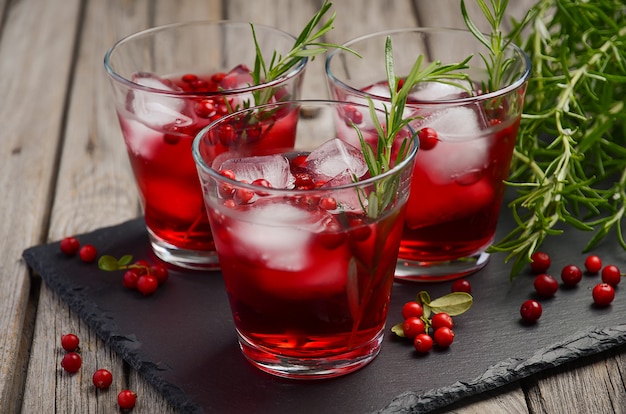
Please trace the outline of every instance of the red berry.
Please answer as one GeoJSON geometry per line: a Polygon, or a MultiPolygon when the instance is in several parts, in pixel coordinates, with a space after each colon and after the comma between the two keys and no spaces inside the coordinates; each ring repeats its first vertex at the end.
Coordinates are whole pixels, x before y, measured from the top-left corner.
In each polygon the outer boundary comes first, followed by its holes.
{"type": "Polygon", "coordinates": [[[454,334],[453,330],[447,327],[442,327],[434,331],[434,342],[440,347],[445,348],[449,347],[452,343],[454,339],[454,334]]]}
{"type": "Polygon", "coordinates": [[[561,277],[564,284],[571,287],[575,286],[581,281],[582,277],[582,270],[578,266],[574,265],[567,265],[562,269],[561,273],[561,277]]]}
{"type": "Polygon", "coordinates": [[[599,306],[607,306],[614,300],[615,294],[614,287],[606,283],[600,283],[595,286],[592,291],[592,296],[595,304],[599,306]]]}
{"type": "Polygon", "coordinates": [[[78,252],[80,248],[80,244],[77,238],[73,237],[66,237],[60,241],[60,250],[68,256],[73,256],[78,252]]]}
{"type": "Polygon", "coordinates": [[[100,389],[104,389],[108,388],[112,384],[113,378],[112,373],[105,369],[99,369],[93,374],[92,381],[96,388],[100,389]]]}
{"type": "Polygon", "coordinates": [[[61,337],[61,344],[64,350],[68,351],[69,352],[75,351],[78,349],[79,345],[79,338],[74,334],[66,334],[61,337]]]}
{"type": "Polygon", "coordinates": [[[602,261],[599,256],[593,255],[589,255],[585,260],[584,265],[587,271],[592,274],[596,274],[601,270],[602,266],[602,261]]]}
{"type": "Polygon", "coordinates": [[[544,273],[537,276],[534,281],[534,287],[538,295],[542,297],[550,297],[554,296],[558,289],[558,282],[555,278],[550,275],[544,273]]]}
{"type": "Polygon", "coordinates": [[[414,301],[406,302],[403,307],[401,312],[404,319],[408,319],[410,317],[421,317],[423,314],[423,309],[422,305],[418,302],[414,301]]]}
{"type": "Polygon", "coordinates": [[[158,286],[158,282],[157,278],[151,275],[143,275],[138,278],[137,283],[137,290],[145,296],[149,296],[153,294],[157,290],[158,286]]]}
{"type": "Polygon", "coordinates": [[[551,262],[550,256],[544,252],[536,251],[538,252],[533,253],[531,257],[531,261],[530,265],[533,273],[538,274],[545,273],[549,269],[551,262]]]}
{"type": "Polygon", "coordinates": [[[612,286],[613,287],[617,286],[621,280],[621,273],[618,267],[614,265],[607,265],[602,269],[601,276],[603,282],[612,286]]]}
{"type": "Polygon", "coordinates": [[[131,409],[135,406],[137,394],[130,390],[122,390],[118,395],[118,404],[120,408],[125,409],[131,409]]]}
{"type": "Polygon", "coordinates": [[[414,338],[413,343],[414,347],[418,353],[428,353],[432,348],[433,344],[433,340],[431,336],[425,333],[420,333],[414,338]]]}
{"type": "Polygon", "coordinates": [[[455,281],[454,281],[451,287],[451,292],[464,292],[470,294],[471,294],[472,288],[471,290],[471,285],[469,281],[465,279],[459,279],[455,281]]]}
{"type": "Polygon", "coordinates": [[[163,264],[161,263],[157,263],[151,267],[150,273],[156,278],[159,284],[160,285],[164,283],[168,280],[169,276],[169,272],[167,267],[163,264]]]}
{"type": "Polygon", "coordinates": [[[438,141],[438,135],[436,131],[431,128],[427,127],[420,130],[418,134],[419,142],[420,146],[419,147],[420,150],[428,150],[432,149],[437,145],[438,141]]]}
{"type": "Polygon", "coordinates": [[[536,321],[541,317],[542,313],[542,308],[540,303],[534,300],[526,300],[522,305],[520,309],[520,314],[522,318],[525,322],[532,323],[536,321]]]}
{"type": "Polygon", "coordinates": [[[324,197],[320,199],[319,204],[320,208],[329,211],[335,210],[337,207],[337,203],[335,198],[331,197],[324,197]]]}
{"type": "Polygon", "coordinates": [[[139,278],[139,274],[138,273],[135,269],[128,269],[130,270],[126,270],[123,276],[123,285],[125,288],[132,289],[136,289],[137,287],[137,282],[139,278]]]}
{"type": "Polygon", "coordinates": [[[452,317],[448,314],[444,312],[440,312],[432,316],[431,321],[431,325],[436,332],[439,328],[446,327],[452,330],[453,326],[453,321],[452,317]]]}
{"type": "Polygon", "coordinates": [[[425,332],[425,325],[423,321],[418,317],[409,317],[403,322],[402,327],[405,337],[411,339],[415,338],[419,334],[425,332]]]}
{"type": "Polygon", "coordinates": [[[86,244],[81,247],[79,251],[79,255],[82,261],[86,263],[90,263],[94,261],[97,257],[97,251],[95,247],[90,244],[86,244]]]}
{"type": "Polygon", "coordinates": [[[74,352],[69,352],[62,358],[61,365],[66,372],[71,373],[77,373],[80,368],[82,364],[82,358],[78,353],[74,352]]]}

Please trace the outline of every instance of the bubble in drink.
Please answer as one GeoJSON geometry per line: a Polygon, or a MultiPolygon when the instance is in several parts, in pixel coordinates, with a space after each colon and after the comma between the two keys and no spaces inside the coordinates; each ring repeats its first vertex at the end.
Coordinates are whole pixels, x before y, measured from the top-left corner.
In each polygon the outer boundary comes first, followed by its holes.
{"type": "Polygon", "coordinates": [[[194,121],[188,116],[181,113],[185,107],[185,100],[178,98],[171,97],[165,93],[182,91],[180,88],[152,74],[146,73],[140,73],[133,76],[133,82],[146,87],[157,90],[164,91],[165,94],[158,94],[153,91],[147,92],[137,89],[131,91],[130,111],[143,123],[155,129],[161,129],[166,126],[173,125],[180,127],[191,125],[194,121]]]}
{"type": "Polygon", "coordinates": [[[367,166],[363,157],[362,151],[336,138],[326,142],[311,152],[307,158],[307,162],[310,170],[314,178],[322,178],[328,180],[343,174],[346,170],[357,177],[363,176],[367,170],[367,166]]]}
{"type": "Polygon", "coordinates": [[[216,158],[213,167],[218,170],[230,170],[235,174],[236,180],[251,183],[258,179],[262,178],[266,180],[270,183],[272,188],[292,188],[295,180],[290,170],[290,164],[286,157],[282,155],[276,155],[258,156],[230,159],[222,161],[230,155],[225,153],[216,158]]]}

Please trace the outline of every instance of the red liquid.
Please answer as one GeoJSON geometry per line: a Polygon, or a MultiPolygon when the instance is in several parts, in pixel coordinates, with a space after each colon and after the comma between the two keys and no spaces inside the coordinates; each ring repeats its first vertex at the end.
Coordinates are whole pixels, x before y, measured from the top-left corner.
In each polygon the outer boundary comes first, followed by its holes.
{"type": "Polygon", "coordinates": [[[336,356],[355,358],[366,355],[370,350],[367,346],[381,334],[385,322],[400,239],[405,208],[398,208],[391,214],[372,220],[362,214],[326,211],[311,199],[270,196],[257,198],[252,204],[230,206],[221,199],[212,199],[209,212],[222,270],[236,326],[241,336],[256,349],[244,348],[254,360],[271,360],[276,357],[311,358],[332,358],[336,356]]]}
{"type": "MultiPolygon", "coordinates": [[[[175,123],[148,126],[127,110],[118,113],[129,156],[140,194],[147,226],[156,237],[180,249],[199,251],[210,251],[215,249],[201,191],[195,163],[193,159],[191,147],[195,135],[204,127],[214,120],[228,113],[236,105],[227,106],[222,98],[205,98],[197,96],[178,100],[181,104],[180,112],[185,116],[185,124],[182,128],[175,123]]],[[[259,148],[283,148],[292,145],[295,138],[296,113],[275,120],[275,126],[255,146],[259,148]]],[[[216,91],[231,80],[224,74],[218,73],[211,76],[196,76],[194,80],[184,77],[173,77],[161,81],[175,88],[201,93],[216,91]]],[[[216,155],[227,150],[230,143],[216,142],[212,152],[216,155]]],[[[133,94],[138,92],[131,91],[128,96],[129,106],[133,104],[133,94]]],[[[282,90],[278,90],[275,95],[279,95],[282,90]]]]}

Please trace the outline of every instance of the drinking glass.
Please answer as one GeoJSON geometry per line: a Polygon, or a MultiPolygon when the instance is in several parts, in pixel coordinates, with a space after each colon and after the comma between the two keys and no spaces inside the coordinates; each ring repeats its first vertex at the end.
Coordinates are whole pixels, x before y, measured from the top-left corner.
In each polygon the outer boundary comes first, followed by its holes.
{"type": "MultiPolygon", "coordinates": [[[[129,36],[116,43],[105,55],[104,64],[111,83],[118,118],[139,193],[150,241],[155,254],[164,261],[186,268],[220,268],[205,209],[195,165],[191,152],[192,141],[198,131],[219,117],[249,105],[298,98],[307,59],[302,59],[285,75],[273,81],[254,86],[250,71],[254,68],[256,52],[250,23],[230,21],[180,23],[152,28],[129,36]]],[[[270,27],[254,25],[257,41],[264,57],[275,53],[286,54],[297,40],[291,35],[270,27]]],[[[272,135],[263,145],[282,145],[293,136],[293,132],[285,135],[272,135]]],[[[214,151],[218,153],[226,147],[218,145],[214,151]]]]}
{"type": "Polygon", "coordinates": [[[418,139],[409,126],[396,135],[397,148],[404,141],[408,149],[405,157],[392,156],[392,169],[372,177],[365,162],[357,128],[368,141],[376,143],[377,135],[367,106],[329,101],[293,101],[252,108],[221,118],[200,132],[194,142],[193,150],[241,349],[248,360],[262,370],[278,376],[303,379],[333,377],[349,373],[367,364],[378,354],[383,335],[418,139]],[[295,144],[269,152],[253,145],[286,124],[298,123],[295,144]],[[214,158],[213,146],[225,139],[232,144],[228,150],[214,158]]]}
{"type": "Polygon", "coordinates": [[[501,82],[488,90],[489,74],[484,65],[489,50],[467,30],[440,28],[410,28],[374,33],[349,41],[343,45],[359,53],[360,57],[341,49],[334,50],[326,59],[326,75],[332,99],[361,102],[370,98],[379,106],[388,105],[390,96],[385,65],[385,45],[387,38],[391,38],[396,76],[405,77],[421,54],[424,58],[423,67],[432,62],[439,61],[444,64],[458,63],[471,56],[466,72],[471,80],[452,85],[440,82],[424,82],[417,85],[409,95],[405,116],[418,116],[411,124],[418,132],[420,139],[420,152],[417,157],[412,184],[414,188],[409,199],[404,231],[400,248],[396,275],[398,279],[428,282],[454,279],[473,273],[487,264],[489,256],[486,250],[494,240],[500,210],[519,125],[530,67],[529,57],[513,43],[506,48],[504,57],[507,63],[500,74],[501,82]]]}

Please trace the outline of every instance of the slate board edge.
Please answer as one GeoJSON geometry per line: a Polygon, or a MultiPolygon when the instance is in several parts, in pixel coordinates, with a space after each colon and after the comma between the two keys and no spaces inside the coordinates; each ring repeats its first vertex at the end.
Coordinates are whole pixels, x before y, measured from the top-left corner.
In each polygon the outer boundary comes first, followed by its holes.
{"type": "MultiPolygon", "coordinates": [[[[534,355],[527,359],[508,359],[487,368],[483,374],[467,382],[457,382],[449,386],[422,392],[408,390],[395,397],[383,408],[375,413],[382,414],[390,414],[416,412],[427,412],[444,407],[468,397],[496,389],[544,370],[558,366],[585,356],[594,355],[626,343],[626,323],[615,327],[579,332],[562,341],[536,351],[534,355]],[[554,352],[566,348],[569,352],[554,352]]],[[[112,320],[108,323],[97,323],[97,315],[104,314],[96,305],[88,301],[81,293],[64,282],[66,279],[59,275],[56,269],[43,269],[37,255],[37,251],[48,246],[58,246],[58,241],[44,245],[34,246],[24,250],[23,257],[26,262],[71,309],[79,315],[98,336],[161,393],[170,404],[182,413],[204,413],[202,407],[191,401],[183,389],[162,379],[159,374],[160,368],[152,362],[142,360],[138,351],[140,343],[133,346],[128,343],[137,342],[136,338],[119,334],[117,326],[112,320]]],[[[112,227],[123,226],[135,220],[112,227]]]]}

